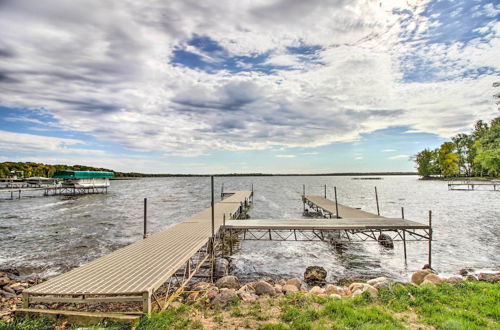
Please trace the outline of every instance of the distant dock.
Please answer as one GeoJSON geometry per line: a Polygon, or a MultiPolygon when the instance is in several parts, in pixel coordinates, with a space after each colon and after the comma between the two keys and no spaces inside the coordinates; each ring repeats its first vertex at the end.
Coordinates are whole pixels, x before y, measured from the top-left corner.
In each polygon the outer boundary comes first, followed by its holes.
{"type": "Polygon", "coordinates": [[[475,191],[473,190],[480,191],[488,190],[491,191],[500,191],[500,180],[485,181],[473,180],[455,180],[448,182],[448,190],[475,191]]]}

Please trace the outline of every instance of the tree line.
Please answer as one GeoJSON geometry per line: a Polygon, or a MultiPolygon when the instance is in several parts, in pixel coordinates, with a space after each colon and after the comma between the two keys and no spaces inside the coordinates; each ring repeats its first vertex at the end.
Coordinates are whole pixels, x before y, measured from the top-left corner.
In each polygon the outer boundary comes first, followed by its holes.
{"type": "Polygon", "coordinates": [[[28,162],[2,162],[0,165],[0,178],[9,178],[14,175],[25,178],[32,177],[52,177],[56,171],[69,170],[94,171],[106,171],[115,173],[115,176],[121,177],[122,176],[139,176],[134,173],[126,173],[118,172],[104,168],[93,167],[81,165],[52,165],[40,163],[28,162]]]}
{"type": "Polygon", "coordinates": [[[425,178],[433,176],[441,176],[448,177],[459,176],[468,177],[489,176],[500,177],[500,116],[488,123],[481,120],[476,122],[470,134],[461,133],[451,138],[451,141],[445,142],[438,148],[433,150],[425,149],[416,154],[414,157],[418,174],[425,178]]]}

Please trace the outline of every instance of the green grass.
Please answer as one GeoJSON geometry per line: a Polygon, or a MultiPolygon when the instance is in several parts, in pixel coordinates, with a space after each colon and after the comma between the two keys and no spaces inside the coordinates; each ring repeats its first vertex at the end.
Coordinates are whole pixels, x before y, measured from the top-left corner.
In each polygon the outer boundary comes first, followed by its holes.
{"type": "MultiPolygon", "coordinates": [[[[396,284],[387,289],[380,289],[378,298],[372,298],[367,294],[341,300],[299,293],[271,301],[261,300],[251,304],[239,303],[230,304],[227,309],[211,309],[207,306],[195,305],[182,305],[178,308],[153,314],[140,320],[137,329],[201,329],[203,325],[200,319],[212,320],[212,325],[221,328],[237,324],[241,327],[270,330],[297,329],[401,329],[413,326],[431,326],[437,329],[500,329],[500,283],[494,284],[482,282],[464,282],[456,284],[443,283],[437,286],[424,286],[418,287],[408,284],[396,284]],[[270,306],[274,306],[273,312],[270,312],[270,306]]],[[[9,323],[0,320],[0,330],[29,329],[51,329],[60,324],[48,319],[38,318],[31,320],[19,320],[9,323]]],[[[106,325],[108,329],[118,329],[121,327],[106,325]]]]}

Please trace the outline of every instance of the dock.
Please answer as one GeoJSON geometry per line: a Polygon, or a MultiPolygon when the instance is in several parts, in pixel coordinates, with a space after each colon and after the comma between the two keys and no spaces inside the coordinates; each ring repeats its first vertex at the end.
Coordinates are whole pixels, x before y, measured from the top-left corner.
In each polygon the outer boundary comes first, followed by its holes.
{"type": "MultiPolygon", "coordinates": [[[[143,313],[150,314],[154,304],[157,309],[164,309],[174,299],[176,290],[181,290],[202,266],[208,263],[213,265],[215,257],[214,246],[219,243],[212,237],[212,208],[210,207],[171,227],[93,261],[28,289],[23,292],[23,309],[29,309],[30,304],[43,303],[105,303],[116,302],[141,304],[143,313]],[[157,291],[161,291],[165,299],[161,300],[157,291]],[[184,276],[178,277],[179,272],[184,276]]],[[[222,201],[214,204],[214,230],[218,238],[220,228],[226,220],[238,218],[250,207],[253,191],[239,191],[222,201]]]]}
{"type": "Polygon", "coordinates": [[[448,182],[448,190],[475,191],[473,190],[480,191],[486,191],[484,190],[493,191],[500,191],[500,189],[497,189],[497,186],[500,187],[500,181],[496,180],[488,181],[483,181],[463,180],[461,181],[456,180],[448,182]]]}

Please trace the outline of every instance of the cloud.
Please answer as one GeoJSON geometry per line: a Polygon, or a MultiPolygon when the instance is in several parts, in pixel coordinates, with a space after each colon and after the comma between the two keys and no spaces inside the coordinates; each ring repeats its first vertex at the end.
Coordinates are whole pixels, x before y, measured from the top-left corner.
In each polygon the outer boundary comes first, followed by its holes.
{"type": "Polygon", "coordinates": [[[274,157],[278,158],[296,158],[296,155],[290,154],[279,154],[274,157]]]}
{"type": "Polygon", "coordinates": [[[353,159],[358,160],[362,160],[365,158],[362,156],[357,156],[353,159]]]}
{"type": "Polygon", "coordinates": [[[394,152],[398,150],[392,149],[385,149],[383,150],[381,151],[383,152],[387,152],[385,153],[390,152],[394,152]]]}
{"type": "MultiPolygon", "coordinates": [[[[439,39],[453,34],[444,29],[456,24],[438,13],[432,2],[419,0],[371,2],[361,1],[240,1],[237,6],[228,1],[197,2],[187,1],[73,1],[54,6],[52,1],[7,0],[0,3],[0,58],[0,105],[9,107],[42,108],[53,116],[53,122],[45,124],[79,132],[120,145],[131,150],[154,151],[170,155],[195,156],[206,155],[212,150],[260,150],[278,147],[313,147],[360,139],[362,134],[393,126],[408,126],[413,132],[426,132],[448,137],[467,128],[476,119],[489,119],[498,114],[490,98],[493,83],[499,70],[497,56],[500,50],[500,23],[490,16],[499,9],[489,5],[481,5],[477,19],[459,28],[477,30],[463,41],[439,39]]],[[[466,6],[462,3],[454,9],[454,20],[460,22],[467,13],[466,6]]]]}
{"type": "Polygon", "coordinates": [[[399,155],[397,155],[386,158],[392,160],[399,159],[409,159],[410,156],[409,155],[401,154],[399,155]]]}

